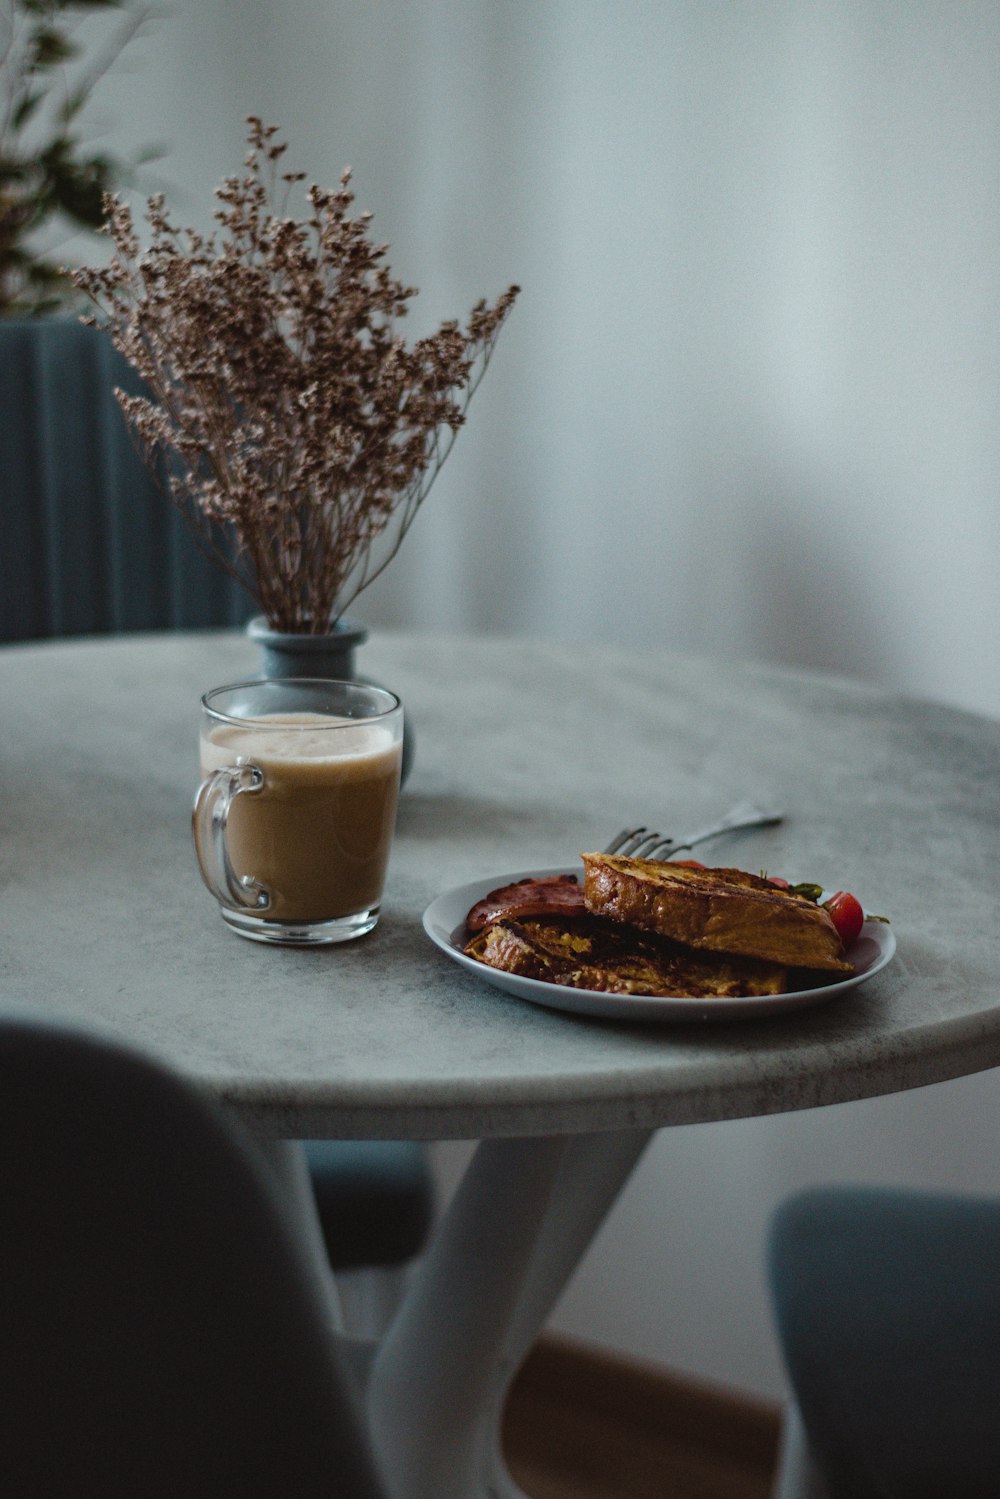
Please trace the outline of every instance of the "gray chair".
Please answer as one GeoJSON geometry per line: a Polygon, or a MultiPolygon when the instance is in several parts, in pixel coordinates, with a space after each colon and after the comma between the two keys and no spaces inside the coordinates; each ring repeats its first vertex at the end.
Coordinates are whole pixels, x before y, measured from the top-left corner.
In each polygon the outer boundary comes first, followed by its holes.
{"type": "Polygon", "coordinates": [[[353,1375],[332,1339],[308,1261],[287,1231],[270,1172],[247,1138],[207,1100],[160,1066],[124,1048],[71,1029],[7,1018],[0,1023],[0,1488],[13,1499],[218,1499],[227,1494],[246,1499],[385,1499],[368,1446],[353,1375]]]}
{"type": "Polygon", "coordinates": [[[940,1193],[832,1186],[799,1193],[781,1206],[773,1219],[768,1250],[768,1269],[776,1323],[791,1390],[782,1464],[775,1493],[784,1499],[994,1499],[1000,1491],[1000,1202],[940,1193]]]}
{"type": "MultiPolygon", "coordinates": [[[[73,319],[0,323],[0,643],[122,631],[242,625],[256,606],[230,576],[206,556],[138,453],[112,393],[116,385],[136,393],[141,383],[104,334],[73,319]]],[[[398,1267],[419,1253],[435,1209],[432,1176],[424,1147],[406,1142],[310,1142],[308,1156],[331,1263],[340,1272],[365,1266],[398,1267]]]]}
{"type": "Polygon", "coordinates": [[[0,323],[0,642],[140,629],[197,628],[243,624],[255,609],[252,601],[226,572],[207,557],[137,451],[112,393],[115,384],[135,394],[142,388],[138,378],[103,333],[70,319],[0,323]]]}

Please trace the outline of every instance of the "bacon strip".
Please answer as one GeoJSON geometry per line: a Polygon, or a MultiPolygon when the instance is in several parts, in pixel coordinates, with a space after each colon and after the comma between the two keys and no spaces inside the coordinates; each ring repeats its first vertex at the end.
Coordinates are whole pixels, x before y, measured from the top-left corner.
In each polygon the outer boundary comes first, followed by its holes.
{"type": "Polygon", "coordinates": [[[583,891],[575,875],[554,875],[520,880],[491,892],[472,907],[466,918],[468,930],[474,934],[502,918],[519,918],[552,914],[582,916],[586,914],[583,891]]]}

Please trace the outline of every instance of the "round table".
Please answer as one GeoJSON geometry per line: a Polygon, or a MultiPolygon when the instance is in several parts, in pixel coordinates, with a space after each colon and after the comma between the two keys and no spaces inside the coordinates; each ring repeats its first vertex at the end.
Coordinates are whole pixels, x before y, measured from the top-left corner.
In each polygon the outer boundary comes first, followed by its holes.
{"type": "Polygon", "coordinates": [[[401,694],[416,730],[416,761],[401,802],[381,924],[369,938],[337,948],[301,952],[246,943],[226,930],[197,873],[189,832],[200,693],[256,672],[255,649],[240,635],[203,633],[15,646],[0,651],[0,973],[5,1006],[84,1023],[154,1054],[232,1109],[294,1178],[285,1140],[321,1137],[477,1139],[483,1142],[371,1367],[367,1387],[372,1429],[393,1499],[515,1493],[492,1452],[502,1391],[650,1135],[659,1126],[791,1110],[891,1092],[984,1069],[1000,1061],[1000,939],[994,886],[1000,859],[1000,723],[847,681],[761,666],[519,640],[375,633],[358,668],[401,694]],[[512,871],[570,863],[633,821],[681,834],[749,795],[781,806],[782,825],[729,836],[708,858],[854,890],[868,909],[890,916],[899,947],[893,964],[863,987],[821,1007],[734,1024],[630,1024],[573,1017],[526,1003],[471,978],[433,947],[421,930],[421,912],[442,889],[512,871]]]}

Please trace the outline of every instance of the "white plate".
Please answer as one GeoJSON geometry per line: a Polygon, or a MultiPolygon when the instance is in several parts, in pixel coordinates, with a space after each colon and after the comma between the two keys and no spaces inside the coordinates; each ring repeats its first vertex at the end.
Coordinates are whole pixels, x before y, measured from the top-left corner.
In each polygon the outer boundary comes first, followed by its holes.
{"type": "Polygon", "coordinates": [[[497,970],[466,955],[462,949],[465,938],[465,918],[472,905],[492,891],[522,879],[580,872],[566,867],[513,873],[470,882],[438,896],[424,912],[423,925],[428,936],[446,955],[476,977],[515,996],[552,1009],[616,1020],[649,1021],[675,1021],[736,1020],[819,1005],[858,987],[884,968],[892,960],[896,945],[891,927],[883,922],[865,922],[861,934],[847,954],[857,969],[851,976],[789,993],[709,1000],[683,997],[640,997],[574,989],[497,970]]]}

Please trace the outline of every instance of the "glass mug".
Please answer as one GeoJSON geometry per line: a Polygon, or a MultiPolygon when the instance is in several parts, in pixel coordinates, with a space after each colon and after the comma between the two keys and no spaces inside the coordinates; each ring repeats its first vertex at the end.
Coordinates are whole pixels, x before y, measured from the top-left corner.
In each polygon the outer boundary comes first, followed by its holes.
{"type": "Polygon", "coordinates": [[[398,698],[381,688],[357,682],[294,679],[249,681],[213,689],[202,698],[200,741],[201,782],[193,806],[193,835],[202,877],[219,902],[221,917],[240,935],[263,942],[309,945],[346,941],[370,931],[377,923],[396,814],[402,750],[403,710],[398,698]]]}

